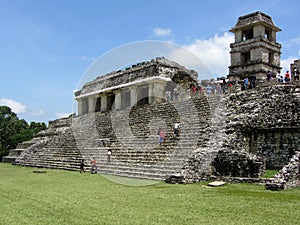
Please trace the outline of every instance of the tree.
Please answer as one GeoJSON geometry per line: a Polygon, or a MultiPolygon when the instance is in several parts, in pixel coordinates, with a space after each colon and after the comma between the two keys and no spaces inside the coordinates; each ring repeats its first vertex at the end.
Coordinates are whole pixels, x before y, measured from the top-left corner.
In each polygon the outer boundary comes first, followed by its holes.
{"type": "Polygon", "coordinates": [[[20,120],[14,112],[12,112],[10,108],[6,106],[0,106],[0,161],[2,161],[2,157],[8,154],[9,150],[16,148],[18,144],[24,141],[32,139],[32,137],[40,131],[47,128],[45,123],[41,123],[31,122],[30,127],[24,119],[20,120]]]}
{"type": "Polygon", "coordinates": [[[30,125],[30,130],[32,130],[33,134],[34,135],[40,132],[41,131],[46,129],[47,127],[45,123],[35,122],[31,122],[30,125]]]}

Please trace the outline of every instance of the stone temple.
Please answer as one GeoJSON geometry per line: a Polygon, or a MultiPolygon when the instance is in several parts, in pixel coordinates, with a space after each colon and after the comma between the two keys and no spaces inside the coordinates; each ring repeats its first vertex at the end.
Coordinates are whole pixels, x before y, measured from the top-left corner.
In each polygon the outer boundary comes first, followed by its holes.
{"type": "MultiPolygon", "coordinates": [[[[300,89],[299,82],[279,83],[275,80],[260,82],[257,88],[241,91],[239,85],[228,86],[225,94],[209,95],[204,92],[191,92],[190,88],[199,84],[197,73],[165,58],[159,57],[150,61],[139,63],[125,69],[100,76],[85,84],[75,95],[78,106],[78,115],[49,122],[49,128],[41,132],[31,140],[20,144],[4,160],[17,165],[78,171],[81,159],[85,159],[85,167],[89,171],[91,158],[96,158],[99,173],[126,177],[156,180],[164,180],[170,183],[190,183],[209,180],[222,180],[228,182],[247,182],[265,184],[267,189],[278,190],[300,186],[299,164],[300,150],[300,89]],[[272,179],[261,178],[267,169],[279,170],[278,174],[272,179]],[[164,129],[167,141],[161,145],[158,142],[158,129],[164,129]],[[179,137],[173,138],[173,125],[180,122],[181,130],[179,137]],[[106,157],[109,149],[112,153],[110,163],[106,157]],[[179,93],[178,99],[174,98],[176,88],[179,93]]],[[[280,44],[276,43],[276,32],[281,31],[273,23],[271,17],[261,12],[256,12],[239,18],[235,27],[230,30],[235,33],[235,43],[231,44],[231,64],[229,68],[229,79],[237,80],[254,73],[262,81],[267,71],[279,72],[280,68],[280,44]]]]}
{"type": "Polygon", "coordinates": [[[149,104],[161,102],[165,96],[166,90],[170,90],[172,96],[175,85],[188,91],[189,85],[197,85],[197,72],[185,68],[174,62],[169,61],[164,58],[159,58],[146,62],[140,63],[126,69],[105,75],[85,84],[81,90],[75,93],[75,98],[78,102],[78,115],[109,110],[116,110],[134,106],[137,105],[149,104]]]}

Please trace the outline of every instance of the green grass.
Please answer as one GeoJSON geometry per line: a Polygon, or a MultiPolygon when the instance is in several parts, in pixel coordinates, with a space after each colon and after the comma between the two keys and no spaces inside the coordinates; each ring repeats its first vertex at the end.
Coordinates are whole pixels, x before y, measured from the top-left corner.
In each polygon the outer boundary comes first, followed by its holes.
{"type": "Polygon", "coordinates": [[[262,186],[246,184],[228,184],[224,186],[215,188],[209,188],[203,183],[187,185],[170,185],[162,182],[145,186],[127,186],[116,183],[104,178],[100,175],[82,174],[74,172],[55,170],[47,170],[47,173],[41,174],[32,173],[33,168],[12,166],[8,164],[0,164],[0,224],[9,225],[18,224],[70,224],[74,225],[79,224],[131,224],[173,224],[226,224],[281,224],[299,224],[300,218],[300,189],[275,192],[268,191],[262,186]]]}

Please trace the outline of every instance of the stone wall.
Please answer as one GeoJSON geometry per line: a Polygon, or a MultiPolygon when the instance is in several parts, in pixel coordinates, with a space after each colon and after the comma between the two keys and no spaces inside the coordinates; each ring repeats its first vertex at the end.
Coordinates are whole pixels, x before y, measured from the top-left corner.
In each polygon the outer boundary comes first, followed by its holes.
{"type": "Polygon", "coordinates": [[[228,151],[220,150],[214,159],[212,166],[214,168],[213,175],[220,177],[226,176],[233,177],[255,177],[257,178],[262,175],[265,171],[265,160],[262,158],[255,155],[251,155],[247,153],[243,153],[236,151],[228,151]]]}
{"type": "Polygon", "coordinates": [[[272,169],[276,170],[280,169],[288,163],[289,159],[293,156],[300,145],[300,128],[279,127],[277,128],[269,128],[271,129],[263,128],[258,128],[250,132],[249,133],[249,151],[252,153],[262,157],[266,159],[266,169],[272,169]]]}
{"type": "Polygon", "coordinates": [[[298,151],[290,160],[288,164],[282,168],[279,173],[275,175],[274,179],[273,179],[268,183],[266,185],[266,189],[275,191],[280,190],[288,189],[298,187],[300,187],[300,152],[298,151]]]}
{"type": "Polygon", "coordinates": [[[296,84],[274,85],[270,83],[261,84],[259,88],[245,91],[234,91],[225,96],[215,111],[213,118],[217,118],[217,122],[211,124],[211,130],[213,130],[217,138],[210,138],[208,142],[207,148],[200,148],[194,152],[189,158],[180,173],[169,176],[167,182],[189,183],[218,178],[221,179],[234,180],[227,177],[259,178],[264,173],[266,168],[270,169],[281,168],[287,163],[298,149],[299,144],[300,110],[300,99],[297,90],[296,84]],[[222,101],[225,106],[221,107],[222,101]]]}

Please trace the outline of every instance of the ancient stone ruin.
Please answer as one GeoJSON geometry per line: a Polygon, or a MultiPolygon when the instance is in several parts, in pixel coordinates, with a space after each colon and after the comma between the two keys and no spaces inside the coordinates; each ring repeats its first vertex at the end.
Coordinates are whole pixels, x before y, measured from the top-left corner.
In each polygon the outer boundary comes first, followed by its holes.
{"type": "Polygon", "coordinates": [[[80,162],[84,158],[86,171],[90,169],[90,160],[96,158],[99,173],[136,178],[163,180],[170,183],[190,183],[211,180],[220,180],[228,182],[246,182],[266,184],[266,188],[272,190],[280,190],[299,186],[300,106],[300,88],[298,82],[278,83],[276,79],[266,82],[263,78],[268,70],[278,73],[280,69],[280,44],[276,43],[276,32],[281,31],[273,23],[270,17],[260,12],[256,12],[239,18],[236,25],[231,31],[235,33],[235,42],[231,46],[231,65],[229,69],[229,78],[236,81],[254,73],[262,80],[256,88],[242,91],[238,83],[227,87],[226,93],[207,95],[205,91],[191,91],[191,87],[198,87],[201,82],[197,80],[197,73],[165,58],[161,57],[149,61],[136,64],[123,70],[117,71],[98,77],[84,85],[75,95],[78,105],[78,114],[50,122],[48,129],[39,133],[33,140],[21,144],[5,159],[16,165],[71,170],[79,170],[80,162]],[[272,179],[261,178],[267,168],[281,171],[272,179]],[[166,143],[158,144],[158,129],[164,129],[166,136],[166,143]],[[180,123],[181,129],[179,137],[173,137],[173,128],[175,123],[180,123]],[[109,149],[112,153],[110,161],[106,158],[109,149]],[[179,94],[175,97],[177,90],[179,94]]]}
{"type": "Polygon", "coordinates": [[[230,31],[234,33],[235,37],[235,42],[230,45],[231,49],[230,53],[231,59],[231,64],[229,67],[229,78],[233,80],[235,79],[249,77],[254,75],[258,78],[265,78],[266,73],[270,71],[275,74],[281,71],[280,63],[281,45],[276,42],[276,33],[282,30],[275,26],[270,16],[267,15],[261,12],[255,12],[238,18],[238,21],[235,26],[230,31]]]}

